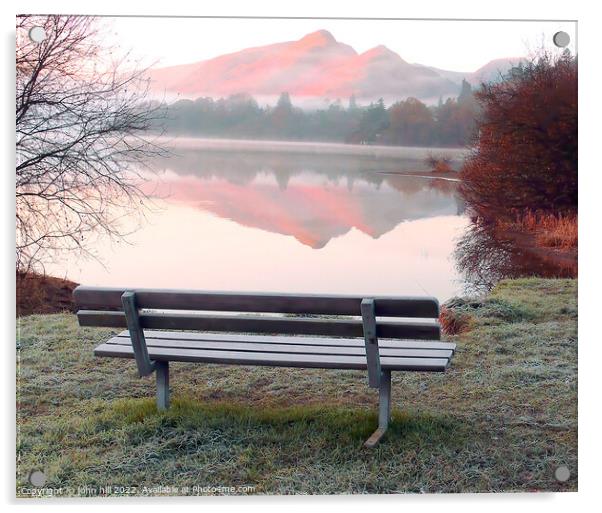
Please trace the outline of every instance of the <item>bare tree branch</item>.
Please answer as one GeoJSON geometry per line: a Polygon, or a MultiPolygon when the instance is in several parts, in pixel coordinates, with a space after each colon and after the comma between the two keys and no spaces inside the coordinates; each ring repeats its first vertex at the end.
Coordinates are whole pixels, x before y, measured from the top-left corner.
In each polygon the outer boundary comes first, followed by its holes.
{"type": "Polygon", "coordinates": [[[146,162],[149,157],[166,153],[153,139],[165,113],[161,103],[148,100],[148,81],[145,70],[131,63],[128,55],[121,56],[98,43],[100,38],[96,19],[79,16],[18,16],[17,23],[16,149],[17,153],[16,181],[17,267],[21,270],[39,266],[66,251],[79,251],[89,255],[94,237],[105,236],[121,239],[132,230],[132,218],[143,214],[149,200],[140,187],[151,171],[146,162]],[[43,26],[47,36],[41,44],[30,41],[28,31],[35,26],[43,26]]]}

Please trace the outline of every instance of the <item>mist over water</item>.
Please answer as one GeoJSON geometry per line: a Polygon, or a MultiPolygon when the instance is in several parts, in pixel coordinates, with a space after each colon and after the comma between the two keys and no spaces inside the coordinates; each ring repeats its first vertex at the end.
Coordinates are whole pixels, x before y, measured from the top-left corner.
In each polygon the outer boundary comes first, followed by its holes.
{"type": "Polygon", "coordinates": [[[378,148],[354,149],[343,155],[338,145],[319,144],[316,151],[302,151],[292,143],[286,143],[275,151],[267,151],[269,144],[243,141],[234,146],[225,142],[204,140],[179,145],[169,157],[150,163],[158,172],[145,187],[158,207],[128,240],[129,244],[102,244],[94,250],[104,265],[94,260],[64,262],[56,274],[63,275],[66,263],[69,278],[88,285],[183,288],[217,290],[433,295],[443,301],[461,291],[462,285],[452,258],[456,240],[463,232],[467,224],[462,200],[458,197],[455,182],[403,175],[408,172],[426,172],[424,157],[433,149],[395,148],[396,154],[378,153],[378,148]]]}

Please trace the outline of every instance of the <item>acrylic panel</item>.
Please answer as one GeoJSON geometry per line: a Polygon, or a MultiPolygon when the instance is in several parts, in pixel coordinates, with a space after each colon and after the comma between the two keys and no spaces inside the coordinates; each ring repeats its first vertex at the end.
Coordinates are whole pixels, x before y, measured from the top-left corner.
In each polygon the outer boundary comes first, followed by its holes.
{"type": "MultiPolygon", "coordinates": [[[[16,256],[18,335],[18,439],[17,496],[63,496],[576,491],[577,469],[577,22],[368,19],[30,16],[17,16],[16,97],[16,256]],[[354,346],[370,372],[369,327],[358,306],[349,322],[362,323],[365,339],[321,339],[324,370],[291,365],[227,365],[219,359],[171,364],[171,406],[164,410],[155,404],[155,378],[139,380],[133,360],[95,357],[94,348],[120,331],[109,319],[97,331],[78,325],[73,290],[77,285],[132,291],[158,289],[294,295],[308,308],[310,297],[375,298],[378,327],[379,297],[434,298],[440,311],[441,342],[457,345],[445,373],[394,372],[387,432],[375,449],[362,445],[378,423],[375,407],[385,390],[370,391],[365,370],[348,370],[324,363],[354,346]]],[[[226,330],[209,349],[224,354],[236,340],[244,352],[279,351],[279,355],[309,354],[308,333],[294,332],[278,342],[272,334],[236,339],[226,330]]],[[[147,311],[141,295],[136,296],[151,360],[158,361],[147,311]]],[[[288,311],[284,299],[270,313],[287,319],[304,314],[336,324],[332,315],[288,311]]],[[[119,302],[89,308],[124,316],[123,327],[133,322],[119,302]]],[[[167,348],[210,340],[196,332],[167,348]]],[[[389,348],[378,340],[384,370],[389,348]]],[[[257,310],[233,310],[268,315],[257,298],[257,310]]],[[[138,361],[134,337],[128,351],[138,361]]],[[[165,329],[185,330],[176,320],[165,329]]]]}

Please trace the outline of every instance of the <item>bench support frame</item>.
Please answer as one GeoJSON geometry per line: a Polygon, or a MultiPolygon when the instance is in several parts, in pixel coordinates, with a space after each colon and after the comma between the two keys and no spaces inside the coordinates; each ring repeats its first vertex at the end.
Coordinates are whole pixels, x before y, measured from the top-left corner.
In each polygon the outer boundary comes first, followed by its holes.
{"type": "Polygon", "coordinates": [[[380,383],[381,369],[377,333],[376,327],[375,304],[374,299],[363,299],[361,303],[361,309],[367,364],[369,386],[373,388],[380,388],[380,383]]]}
{"type": "Polygon", "coordinates": [[[132,291],[127,291],[122,294],[121,299],[129,332],[136,363],[140,377],[150,375],[155,369],[155,363],[150,360],[148,353],[145,337],[140,321],[138,309],[136,301],[136,293],[132,291]]]}
{"type": "Polygon", "coordinates": [[[169,384],[169,361],[151,361],[149,356],[143,329],[140,322],[138,309],[136,301],[136,293],[132,291],[127,291],[122,294],[121,298],[136,362],[140,378],[149,375],[154,371],[156,372],[156,400],[158,410],[162,411],[168,409],[170,401],[169,384]]]}
{"type": "Polygon", "coordinates": [[[379,392],[379,405],[378,428],[364,444],[365,447],[372,448],[377,445],[387,430],[391,414],[391,370],[382,370],[381,366],[377,333],[376,322],[376,313],[375,300],[371,298],[364,298],[361,303],[361,310],[365,343],[369,386],[373,388],[378,388],[379,392]]]}
{"type": "Polygon", "coordinates": [[[391,370],[382,370],[380,378],[379,395],[379,407],[378,428],[363,445],[367,448],[372,448],[377,445],[387,430],[391,415],[391,370]]]}
{"type": "Polygon", "coordinates": [[[156,379],[156,387],[157,385],[156,395],[157,407],[160,412],[168,409],[170,404],[169,379],[169,361],[155,361],[156,379]]]}

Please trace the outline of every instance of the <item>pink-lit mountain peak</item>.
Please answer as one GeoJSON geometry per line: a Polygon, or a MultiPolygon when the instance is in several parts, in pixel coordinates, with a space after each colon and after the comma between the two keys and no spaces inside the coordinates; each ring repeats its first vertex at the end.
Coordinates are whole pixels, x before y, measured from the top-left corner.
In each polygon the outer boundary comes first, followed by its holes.
{"type": "Polygon", "coordinates": [[[320,47],[325,47],[335,45],[337,42],[333,35],[329,31],[325,30],[320,30],[313,32],[306,35],[297,41],[298,46],[303,46],[307,48],[320,47]]]}
{"type": "Polygon", "coordinates": [[[405,62],[398,54],[387,47],[383,45],[380,45],[368,50],[359,56],[365,59],[388,59],[392,60],[405,62]]]}
{"type": "MultiPolygon", "coordinates": [[[[326,65],[338,64],[357,56],[357,52],[350,46],[337,41],[329,31],[325,30],[320,30],[308,34],[298,40],[286,43],[281,43],[277,51],[274,55],[280,59],[291,62],[294,60],[304,61],[309,60],[322,67],[326,65]]],[[[270,46],[265,48],[274,48],[274,46],[270,46]]]]}

